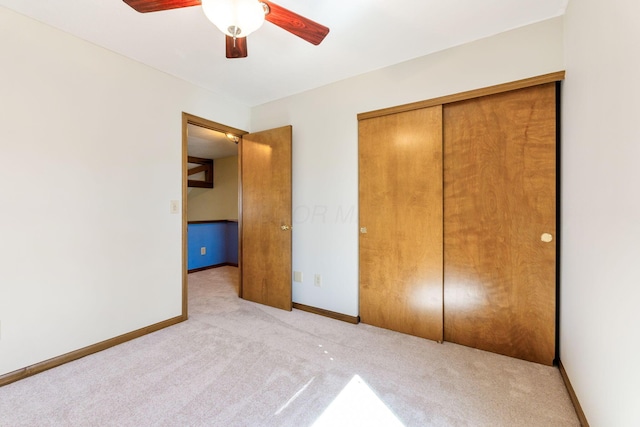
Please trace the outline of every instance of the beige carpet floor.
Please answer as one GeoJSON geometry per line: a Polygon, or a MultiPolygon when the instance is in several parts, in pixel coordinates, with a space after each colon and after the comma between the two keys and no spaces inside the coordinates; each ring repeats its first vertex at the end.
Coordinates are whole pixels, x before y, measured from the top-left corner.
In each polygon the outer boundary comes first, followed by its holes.
{"type": "Polygon", "coordinates": [[[237,268],[226,267],[189,274],[189,320],[177,325],[0,388],[0,426],[381,426],[578,426],[578,421],[557,369],[447,343],[440,344],[362,324],[354,325],[297,310],[287,312],[241,300],[236,296],[237,268]]]}

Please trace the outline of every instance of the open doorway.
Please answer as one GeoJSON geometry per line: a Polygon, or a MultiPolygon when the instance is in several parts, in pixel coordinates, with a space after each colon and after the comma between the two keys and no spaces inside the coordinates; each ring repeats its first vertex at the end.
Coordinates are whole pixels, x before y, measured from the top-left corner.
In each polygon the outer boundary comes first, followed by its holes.
{"type": "MultiPolygon", "coordinates": [[[[188,248],[189,186],[189,125],[220,132],[228,139],[238,139],[238,208],[237,212],[238,246],[238,293],[239,297],[255,302],[287,310],[292,308],[291,266],[292,242],[291,224],[292,220],[291,194],[292,164],[292,126],[287,126],[250,133],[188,114],[183,112],[182,141],[183,185],[182,189],[183,263],[182,310],[184,319],[188,319],[188,248]]],[[[204,181],[207,181],[205,168],[193,171],[194,178],[197,173],[205,172],[204,181]]],[[[196,169],[203,165],[191,162],[196,169]]]]}
{"type": "Polygon", "coordinates": [[[238,143],[246,132],[195,116],[183,112],[182,137],[183,189],[183,316],[187,318],[188,281],[187,273],[226,265],[239,266],[239,232],[241,183],[239,176],[239,156],[238,143]]]}

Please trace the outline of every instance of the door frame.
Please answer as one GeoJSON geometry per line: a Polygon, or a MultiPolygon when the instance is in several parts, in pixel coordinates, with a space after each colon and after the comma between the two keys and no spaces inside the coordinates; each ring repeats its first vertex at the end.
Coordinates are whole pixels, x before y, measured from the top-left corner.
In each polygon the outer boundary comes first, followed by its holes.
{"type": "Polygon", "coordinates": [[[190,124],[239,137],[238,162],[238,230],[239,234],[238,245],[239,254],[238,263],[240,277],[239,296],[242,296],[242,261],[241,257],[242,251],[242,203],[241,152],[242,136],[249,132],[228,126],[184,112],[182,112],[182,156],[181,160],[182,166],[182,274],[182,320],[188,320],[188,262],[187,255],[188,251],[187,244],[188,220],[187,215],[188,209],[187,205],[188,193],[188,136],[187,131],[189,123],[190,124]]]}

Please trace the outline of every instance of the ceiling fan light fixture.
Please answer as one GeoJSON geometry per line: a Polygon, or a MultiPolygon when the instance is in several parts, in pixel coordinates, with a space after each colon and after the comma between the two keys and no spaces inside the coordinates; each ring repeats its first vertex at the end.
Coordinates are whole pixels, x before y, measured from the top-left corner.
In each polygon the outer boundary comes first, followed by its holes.
{"type": "Polygon", "coordinates": [[[260,28],[265,19],[265,11],[262,3],[258,0],[202,0],[202,7],[206,17],[225,34],[232,37],[245,37],[260,28]]]}

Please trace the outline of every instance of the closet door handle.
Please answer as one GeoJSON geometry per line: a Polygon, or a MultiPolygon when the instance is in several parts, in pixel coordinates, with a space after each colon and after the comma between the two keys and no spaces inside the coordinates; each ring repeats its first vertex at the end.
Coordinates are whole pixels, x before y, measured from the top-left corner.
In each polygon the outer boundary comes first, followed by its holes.
{"type": "Polygon", "coordinates": [[[367,228],[365,227],[361,227],[360,229],[360,233],[363,234],[367,234],[367,228]]]}
{"type": "Polygon", "coordinates": [[[541,236],[541,241],[547,243],[551,242],[553,240],[553,236],[549,233],[543,233],[541,236]]]}

